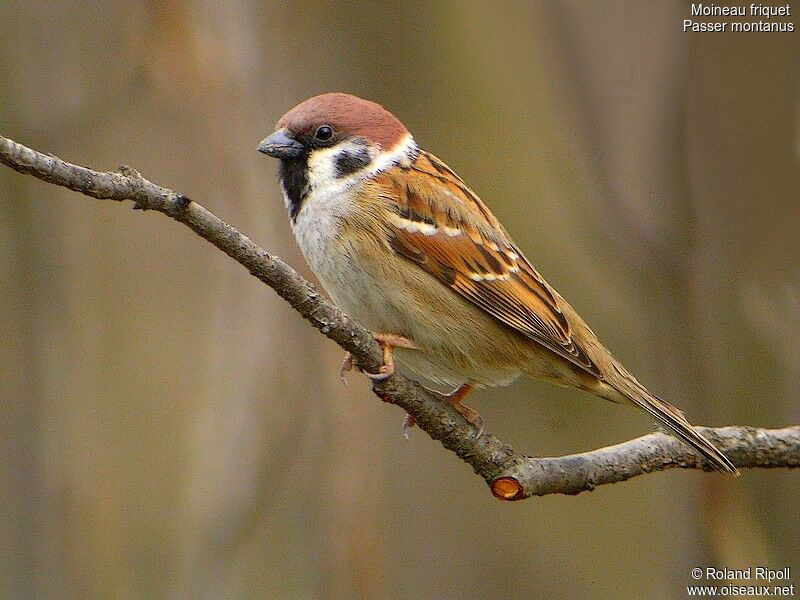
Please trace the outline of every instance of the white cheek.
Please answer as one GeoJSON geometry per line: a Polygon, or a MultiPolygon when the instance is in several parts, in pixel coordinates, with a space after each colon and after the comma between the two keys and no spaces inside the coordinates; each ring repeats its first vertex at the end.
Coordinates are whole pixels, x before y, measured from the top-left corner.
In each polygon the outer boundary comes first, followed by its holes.
{"type": "Polygon", "coordinates": [[[305,204],[309,204],[309,200],[322,199],[342,193],[416,152],[417,147],[411,134],[407,134],[391,151],[381,152],[379,147],[373,146],[364,146],[363,142],[346,141],[330,148],[318,149],[312,152],[308,158],[306,175],[310,192],[305,200],[305,204]],[[351,154],[355,155],[363,153],[365,148],[369,154],[370,163],[367,167],[344,177],[338,177],[337,160],[344,154],[351,154]]]}
{"type": "MultiPolygon", "coordinates": [[[[309,186],[313,190],[321,190],[325,188],[345,189],[361,178],[358,173],[342,178],[337,177],[337,159],[344,154],[356,154],[363,153],[365,146],[359,143],[351,142],[344,142],[330,148],[318,149],[312,152],[308,159],[307,165],[308,169],[307,174],[309,186]]],[[[367,148],[371,159],[375,157],[375,149],[367,148]]]]}
{"type": "Polygon", "coordinates": [[[309,186],[313,189],[317,189],[323,185],[333,182],[336,178],[335,166],[336,158],[340,151],[336,146],[332,148],[320,149],[315,151],[309,156],[307,164],[307,174],[309,186]]]}

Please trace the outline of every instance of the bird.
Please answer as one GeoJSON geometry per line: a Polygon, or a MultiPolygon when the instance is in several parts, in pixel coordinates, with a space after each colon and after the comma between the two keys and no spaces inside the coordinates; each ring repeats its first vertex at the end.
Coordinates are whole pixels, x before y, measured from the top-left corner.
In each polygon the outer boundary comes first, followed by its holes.
{"type": "MultiPolygon", "coordinates": [[[[436,156],[420,147],[401,121],[378,103],[345,93],[320,94],[298,104],[279,119],[273,132],[259,143],[257,150],[279,160],[278,176],[293,235],[310,268],[337,307],[370,330],[383,351],[383,363],[378,373],[366,373],[375,380],[384,379],[395,373],[395,360],[415,377],[453,390],[439,395],[482,432],[482,417],[462,401],[475,388],[509,385],[522,375],[585,391],[610,401],[636,406],[707,460],[716,469],[739,475],[732,461],[691,425],[680,410],[651,393],[617,360],[570,304],[540,275],[490,210],[462,178],[436,156]]],[[[352,366],[347,356],[344,368],[352,366]]]]}

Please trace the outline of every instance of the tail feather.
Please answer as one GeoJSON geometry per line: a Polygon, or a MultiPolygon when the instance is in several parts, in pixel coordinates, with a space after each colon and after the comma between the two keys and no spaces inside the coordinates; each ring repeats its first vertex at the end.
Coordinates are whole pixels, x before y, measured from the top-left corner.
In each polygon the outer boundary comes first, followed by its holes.
{"type": "Polygon", "coordinates": [[[625,395],[637,406],[642,409],[664,426],[674,435],[692,448],[714,465],[718,469],[739,477],[740,473],[733,463],[714,445],[691,425],[680,410],[668,403],[658,398],[643,388],[641,394],[626,393],[625,395]]]}

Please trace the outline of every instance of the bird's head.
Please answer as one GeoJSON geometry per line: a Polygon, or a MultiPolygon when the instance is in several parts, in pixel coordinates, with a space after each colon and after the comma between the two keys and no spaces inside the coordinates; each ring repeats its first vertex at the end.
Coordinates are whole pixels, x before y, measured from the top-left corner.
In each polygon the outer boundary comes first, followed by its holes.
{"type": "Polygon", "coordinates": [[[345,189],[349,183],[371,176],[416,151],[416,146],[406,127],[392,114],[376,103],[343,93],[326,93],[309,99],[296,106],[279,119],[275,131],[259,144],[258,150],[281,161],[280,176],[289,209],[292,217],[296,216],[305,197],[312,191],[320,189],[345,189]]]}

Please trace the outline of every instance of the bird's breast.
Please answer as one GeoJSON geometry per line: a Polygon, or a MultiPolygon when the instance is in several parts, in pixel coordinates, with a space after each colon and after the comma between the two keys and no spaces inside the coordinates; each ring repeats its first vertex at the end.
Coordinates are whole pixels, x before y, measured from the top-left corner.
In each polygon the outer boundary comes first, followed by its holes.
{"type": "Polygon", "coordinates": [[[301,209],[292,223],[292,231],[307,263],[326,291],[338,306],[346,311],[353,308],[354,301],[361,299],[374,283],[363,273],[363,257],[359,256],[361,249],[353,247],[346,232],[352,228],[352,221],[357,218],[358,209],[355,205],[355,190],[323,189],[313,190],[305,199],[301,209]]]}
{"type": "Polygon", "coordinates": [[[317,274],[318,269],[323,268],[335,258],[336,251],[335,247],[341,226],[351,209],[352,196],[349,192],[337,193],[330,193],[325,190],[316,190],[309,193],[291,224],[292,230],[299,246],[311,268],[317,274]]]}

